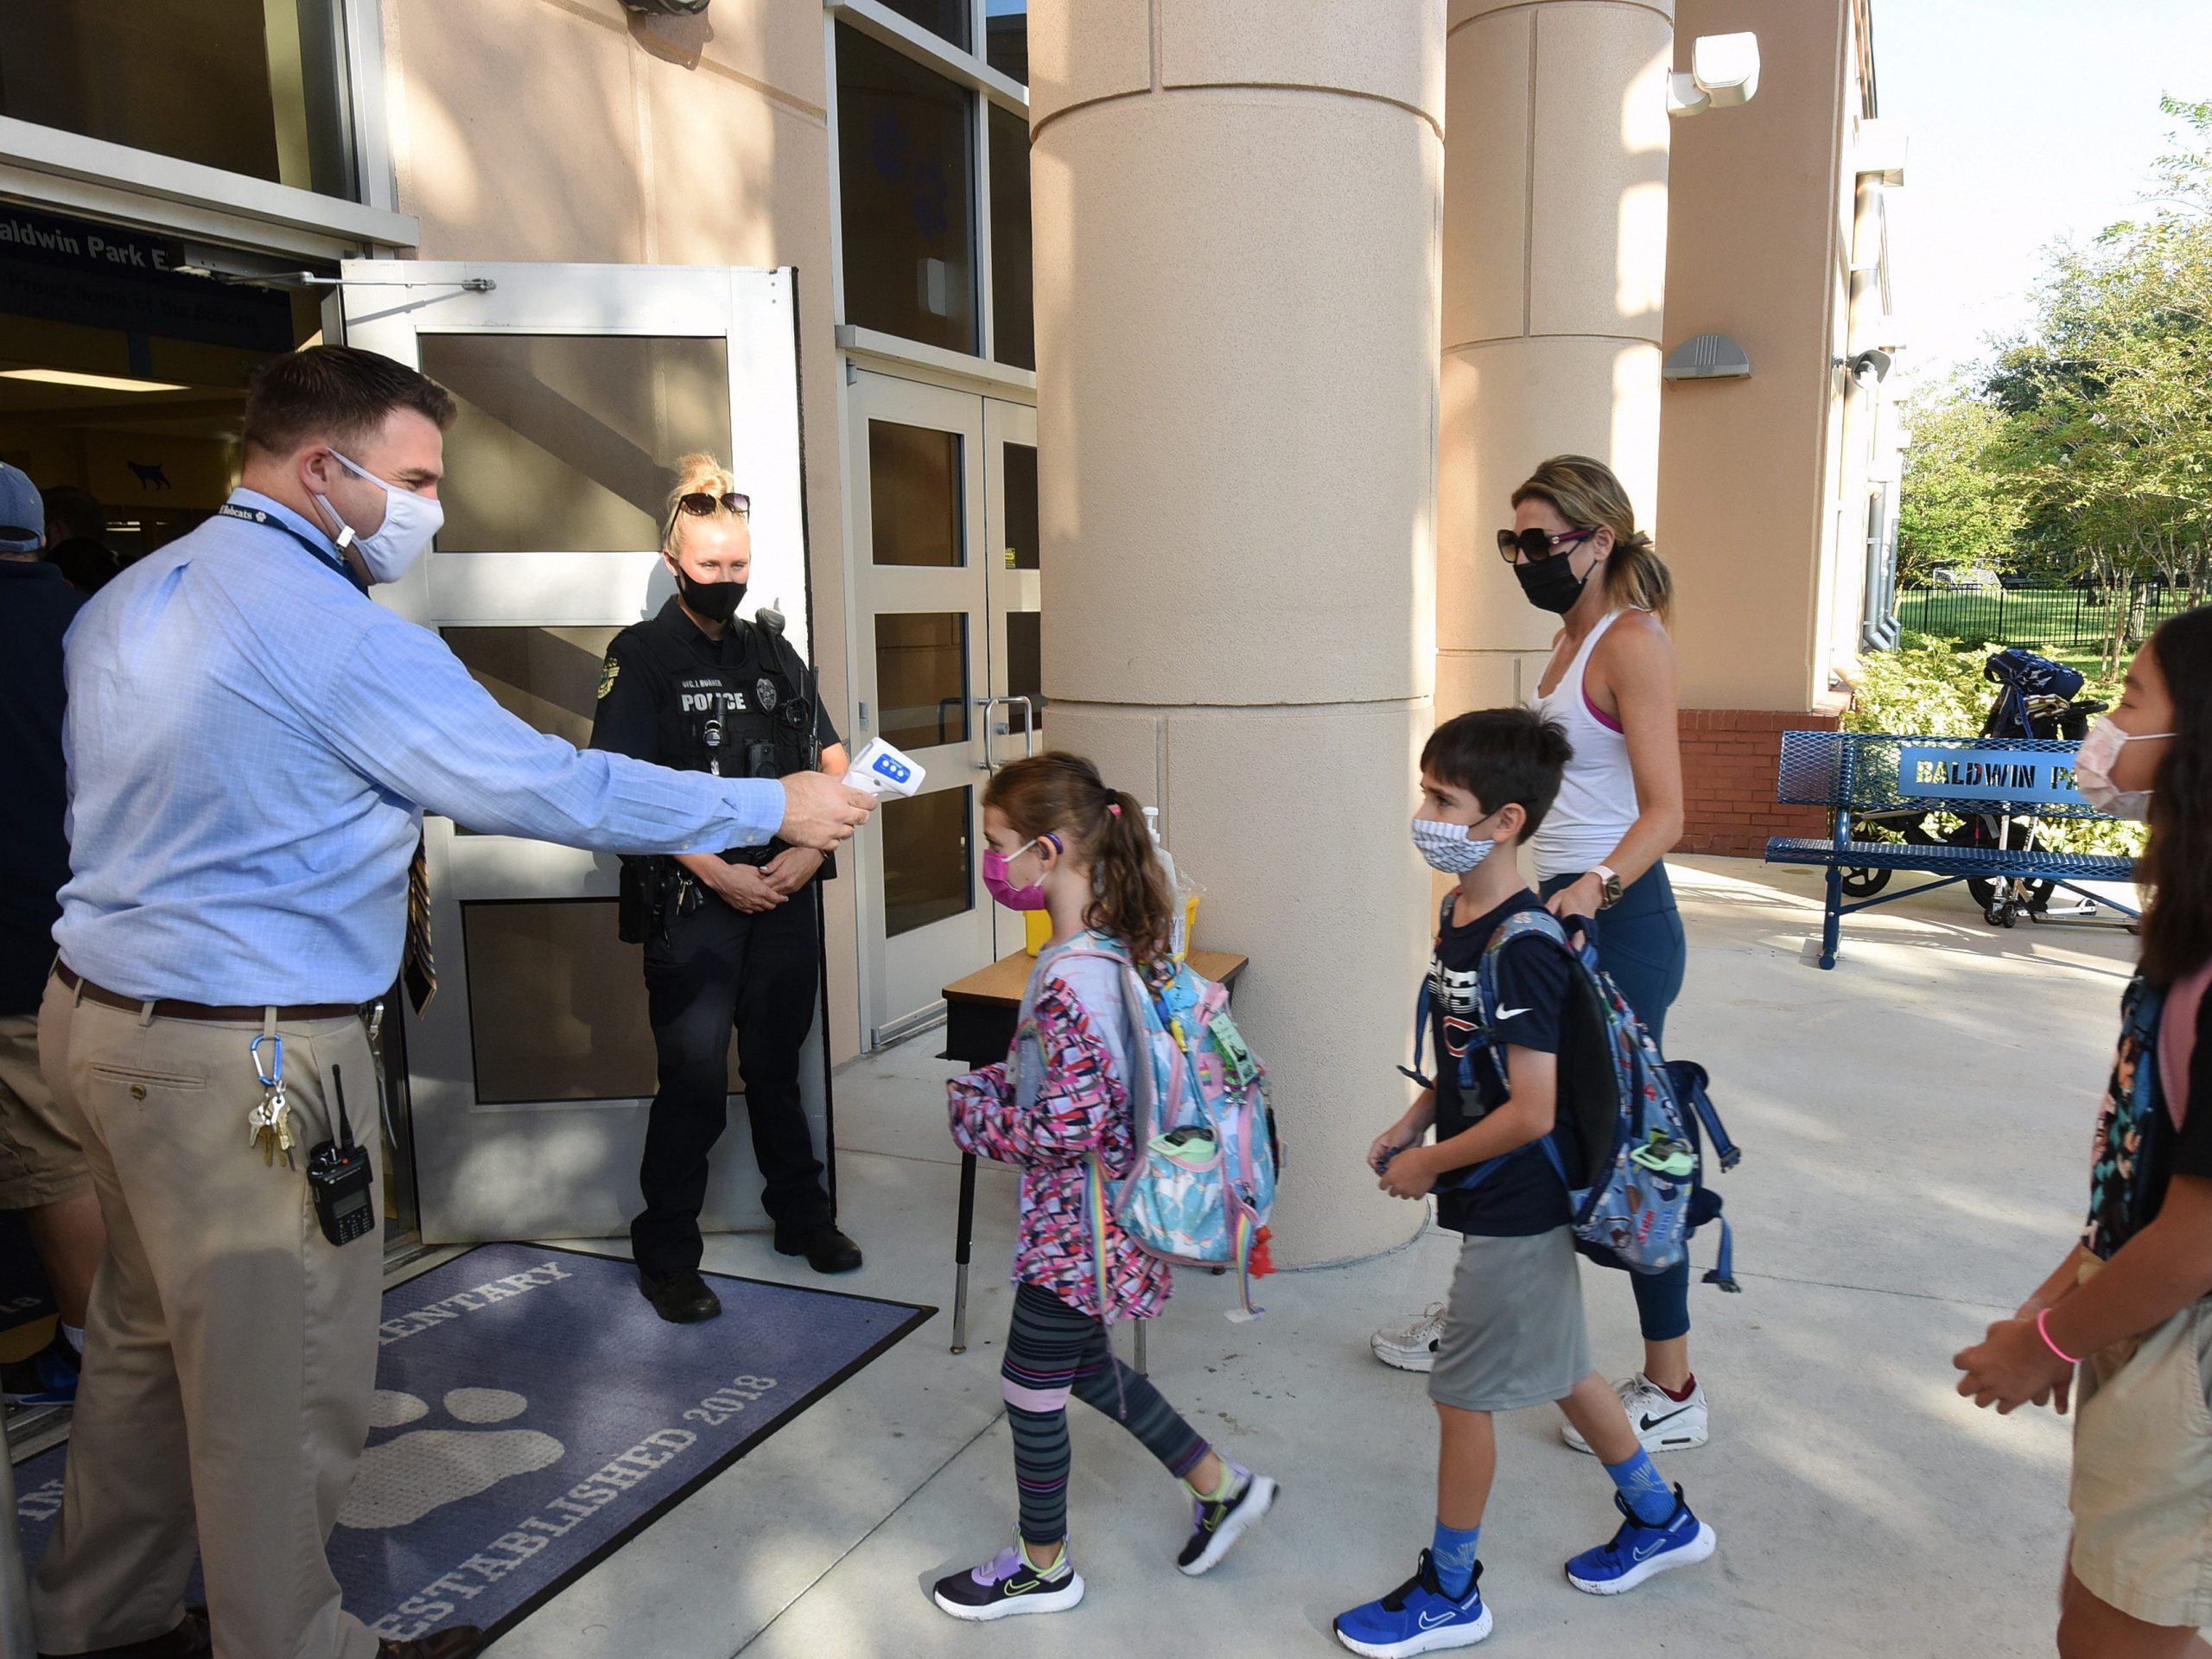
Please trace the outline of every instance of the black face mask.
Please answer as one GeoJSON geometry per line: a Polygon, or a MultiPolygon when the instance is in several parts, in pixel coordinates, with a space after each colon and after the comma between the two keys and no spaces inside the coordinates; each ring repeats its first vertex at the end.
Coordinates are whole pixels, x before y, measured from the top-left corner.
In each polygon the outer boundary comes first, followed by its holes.
{"type": "Polygon", "coordinates": [[[698,582],[678,567],[677,573],[683,602],[696,616],[718,623],[728,623],[740,607],[748,588],[745,582],[698,582]]]}
{"type": "Polygon", "coordinates": [[[1541,562],[1518,563],[1512,567],[1527,600],[1541,609],[1562,615],[1572,609],[1581,595],[1589,577],[1574,576],[1568,555],[1563,552],[1541,562]]]}

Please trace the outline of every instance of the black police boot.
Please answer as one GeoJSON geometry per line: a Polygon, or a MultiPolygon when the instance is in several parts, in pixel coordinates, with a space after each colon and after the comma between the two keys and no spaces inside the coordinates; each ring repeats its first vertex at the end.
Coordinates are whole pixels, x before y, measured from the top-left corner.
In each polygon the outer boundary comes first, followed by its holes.
{"type": "Polygon", "coordinates": [[[779,1228],[775,1235],[774,1248],[781,1255],[804,1256],[814,1270],[825,1274],[842,1274],[857,1270],[864,1262],[859,1245],[831,1224],[812,1230],[787,1232],[779,1228]]]}
{"type": "Polygon", "coordinates": [[[684,1269],[665,1276],[652,1275],[641,1268],[638,1275],[641,1293],[664,1320],[677,1323],[700,1322],[717,1317],[722,1311],[719,1298],[696,1270],[684,1269]]]}

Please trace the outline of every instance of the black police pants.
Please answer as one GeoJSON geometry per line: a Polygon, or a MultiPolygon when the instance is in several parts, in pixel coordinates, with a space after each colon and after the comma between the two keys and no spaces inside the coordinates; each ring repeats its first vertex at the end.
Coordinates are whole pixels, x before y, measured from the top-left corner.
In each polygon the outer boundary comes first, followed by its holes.
{"type": "Polygon", "coordinates": [[[814,893],[805,889],[772,911],[745,914],[715,897],[644,947],[650,1017],[658,1057],[658,1090],[652,1104],[640,1174],[645,1208],[631,1226],[634,1258],[642,1270],[657,1277],[697,1268],[702,1252],[698,1221],[709,1177],[709,1154],[726,1128],[729,1044],[734,1028],[743,1088],[766,1208],[780,1234],[802,1236],[830,1226],[832,1213],[799,1096],[799,1059],[814,1018],[818,992],[819,952],[814,893]]]}

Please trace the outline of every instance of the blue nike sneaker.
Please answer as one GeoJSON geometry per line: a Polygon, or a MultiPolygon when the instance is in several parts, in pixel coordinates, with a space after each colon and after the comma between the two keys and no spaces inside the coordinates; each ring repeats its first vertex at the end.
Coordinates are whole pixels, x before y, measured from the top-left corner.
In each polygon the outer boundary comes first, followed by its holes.
{"type": "Polygon", "coordinates": [[[58,1331],[48,1345],[27,1359],[0,1366],[0,1395],[7,1404],[29,1406],[67,1406],[74,1403],[81,1368],[81,1359],[58,1331]]]}
{"type": "Polygon", "coordinates": [[[1675,1510],[1664,1522],[1653,1526],[1640,1522],[1619,1493],[1614,1500],[1625,1519],[1609,1543],[1582,1553],[1566,1563],[1566,1575],[1573,1586],[1591,1594],[1609,1595],[1627,1592],[1659,1573],[1708,1560],[1717,1548],[1717,1534],[1692,1513],[1678,1484],[1675,1510]]]}
{"type": "Polygon", "coordinates": [[[1491,1633],[1493,1617],[1479,1594],[1480,1562],[1477,1562],[1464,1599],[1453,1599],[1442,1590],[1427,1549],[1421,1551],[1414,1576],[1380,1599],[1353,1608],[1333,1620],[1333,1630],[1344,1648],[1373,1659],[1391,1659],[1478,1643],[1491,1633]]]}

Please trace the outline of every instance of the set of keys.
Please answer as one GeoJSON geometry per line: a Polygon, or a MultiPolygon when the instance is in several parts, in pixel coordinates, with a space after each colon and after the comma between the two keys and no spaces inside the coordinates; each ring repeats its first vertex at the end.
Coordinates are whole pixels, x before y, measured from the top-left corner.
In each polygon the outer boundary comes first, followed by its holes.
{"type": "Polygon", "coordinates": [[[271,1167],[279,1151],[283,1154],[288,1168],[296,1167],[292,1155],[296,1141],[289,1122],[289,1109],[283,1080],[283,1036],[265,1034],[253,1038],[249,1048],[264,1094],[263,1101],[248,1113],[249,1146],[260,1147],[266,1165],[271,1167]],[[264,1045],[271,1046],[271,1060],[265,1065],[262,1057],[264,1045]]]}

